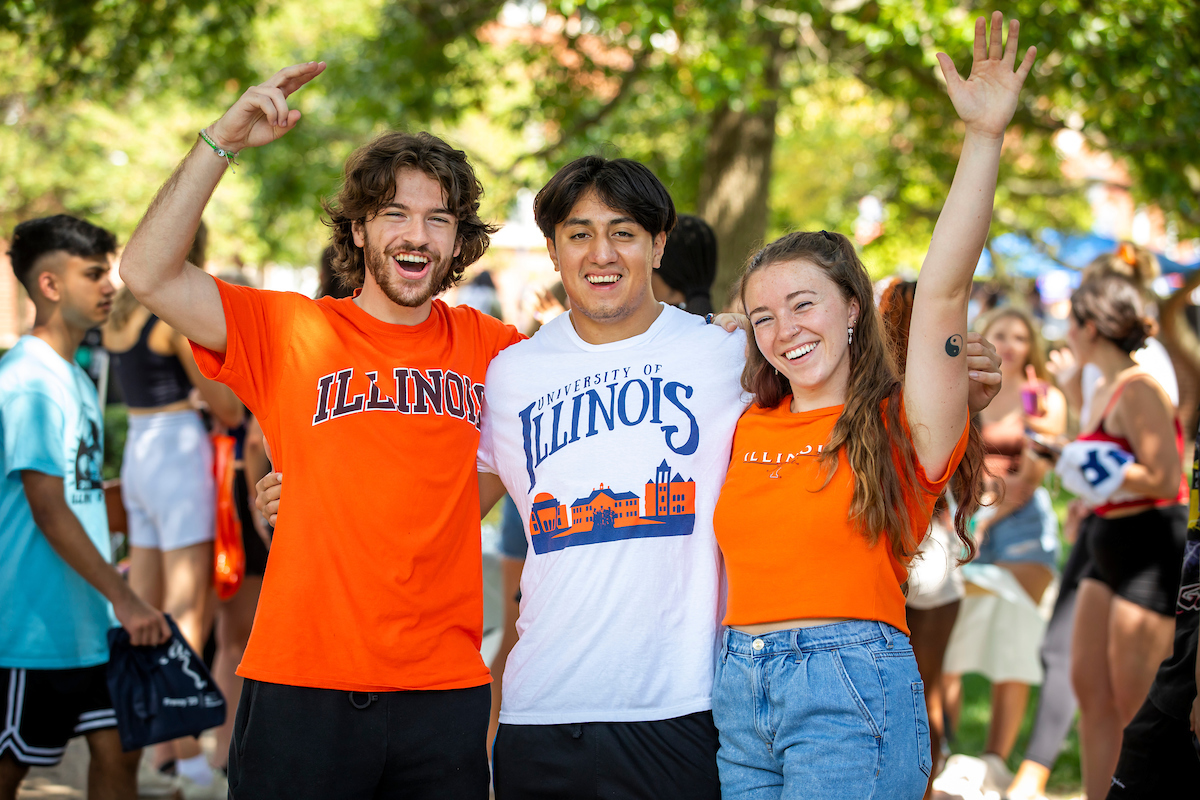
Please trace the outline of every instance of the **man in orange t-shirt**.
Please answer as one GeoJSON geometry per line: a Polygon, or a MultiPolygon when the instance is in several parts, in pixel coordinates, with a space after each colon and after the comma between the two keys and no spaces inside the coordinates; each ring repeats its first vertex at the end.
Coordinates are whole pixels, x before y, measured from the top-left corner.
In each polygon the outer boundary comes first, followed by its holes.
{"type": "Polygon", "coordinates": [[[476,458],[485,372],[494,355],[521,337],[514,329],[466,307],[452,308],[432,297],[455,283],[488,246],[490,227],[477,216],[481,188],[464,154],[429,134],[384,134],[356,152],[346,163],[343,189],[329,210],[337,274],[345,284],[363,287],[352,298],[311,300],[296,294],[259,291],[218,282],[184,260],[206,202],[237,150],[269,143],[297,125],[300,113],[287,107],[287,96],[323,71],[323,62],[288,67],[246,93],[209,128],[157,196],[124,253],[121,275],[141,302],[190,340],[203,373],[232,387],[263,425],[278,468],[289,473],[287,509],[280,515],[251,638],[238,672],[245,678],[229,760],[230,797],[369,798],[380,792],[413,797],[487,798],[489,777],[485,746],[491,679],[478,651],[483,627],[476,458]]]}

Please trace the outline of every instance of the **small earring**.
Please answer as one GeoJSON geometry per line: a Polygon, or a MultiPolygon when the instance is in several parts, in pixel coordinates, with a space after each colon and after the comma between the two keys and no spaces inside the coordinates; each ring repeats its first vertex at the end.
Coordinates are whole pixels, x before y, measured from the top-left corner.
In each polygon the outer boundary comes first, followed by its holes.
{"type": "Polygon", "coordinates": [[[850,326],[848,329],[848,345],[852,345],[853,341],[854,327],[850,326]]]}

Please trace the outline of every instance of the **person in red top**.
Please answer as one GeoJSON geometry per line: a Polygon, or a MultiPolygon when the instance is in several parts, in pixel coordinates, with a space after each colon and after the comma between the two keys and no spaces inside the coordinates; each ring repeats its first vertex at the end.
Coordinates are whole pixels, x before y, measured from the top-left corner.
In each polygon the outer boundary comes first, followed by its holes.
{"type": "Polygon", "coordinates": [[[1065,447],[1055,466],[1066,488],[1094,507],[1080,526],[1080,542],[1087,542],[1091,563],[1080,582],[1071,654],[1072,683],[1080,708],[1080,742],[1088,797],[1103,797],[1108,791],[1120,752],[1123,729],[1133,720],[1146,698],[1160,663],[1172,653],[1176,601],[1187,535],[1188,490],[1182,467],[1183,431],[1168,393],[1131,357],[1155,331],[1155,322],[1146,316],[1138,287],[1122,275],[1107,273],[1087,278],[1072,296],[1067,341],[1079,363],[1095,364],[1104,377],[1090,404],[1090,418],[1081,420],[1082,435],[1065,447]]]}
{"type": "Polygon", "coordinates": [[[219,282],[184,260],[202,211],[236,151],[270,143],[296,126],[300,116],[286,98],[325,69],[322,62],[289,67],[244,94],[202,137],[155,199],[124,252],[120,274],[143,305],[190,339],[201,371],[233,388],[261,424],[278,468],[289,473],[286,508],[279,516],[253,630],[239,672],[245,679],[229,757],[229,794],[235,798],[487,798],[489,777],[485,746],[491,676],[479,653],[482,630],[482,585],[476,457],[486,367],[497,353],[521,337],[513,328],[466,307],[452,308],[434,298],[485,252],[493,228],[478,217],[481,188],[464,154],[429,134],[390,133],[378,137],[349,157],[340,194],[327,208],[341,282],[362,289],[349,298],[312,300],[297,294],[260,291],[219,282]]]}
{"type": "Polygon", "coordinates": [[[757,400],[737,424],[730,465],[713,520],[728,575],[727,626],[714,680],[713,713],[720,737],[718,760],[723,798],[921,798],[932,764],[923,686],[907,634],[903,590],[908,565],[928,527],[933,506],[951,474],[958,470],[956,534],[973,551],[965,526],[981,495],[982,451],[968,416],[968,379],[963,366],[972,275],[987,236],[1004,133],[1035,57],[1031,47],[1017,67],[1017,22],[1010,22],[1007,47],[1002,49],[1002,15],[995,13],[989,42],[985,19],[977,20],[971,76],[964,82],[946,54],[938,54],[952,103],[967,128],[960,161],[916,288],[904,380],[899,379],[874,302],[870,278],[848,237],[827,232],[790,234],[760,250],[746,266],[739,291],[753,337],[742,384],[757,400]]]}

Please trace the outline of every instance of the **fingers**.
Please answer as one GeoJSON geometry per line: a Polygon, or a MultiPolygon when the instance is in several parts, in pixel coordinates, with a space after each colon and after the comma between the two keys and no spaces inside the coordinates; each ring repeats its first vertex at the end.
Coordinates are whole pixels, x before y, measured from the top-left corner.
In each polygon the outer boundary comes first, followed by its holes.
{"type": "Polygon", "coordinates": [[[151,643],[156,644],[161,644],[171,638],[172,634],[171,630],[164,616],[161,612],[156,612],[157,631],[155,631],[156,635],[155,640],[151,643]]]}
{"type": "Polygon", "coordinates": [[[1015,64],[1017,50],[1017,46],[1019,39],[1019,20],[1013,19],[1009,22],[1007,39],[1004,46],[1002,59],[1010,64],[1015,64]]]}
{"type": "Polygon", "coordinates": [[[1001,386],[1002,376],[999,372],[970,370],[968,374],[971,380],[980,384],[988,386],[1001,386]]]}
{"type": "Polygon", "coordinates": [[[324,71],[327,62],[307,62],[284,68],[262,84],[263,87],[278,88],[282,90],[285,95],[289,95],[324,71]]]}
{"type": "Polygon", "coordinates": [[[976,63],[987,59],[986,30],[986,20],[983,16],[976,19],[973,52],[973,59],[976,63]]]}
{"type": "Polygon", "coordinates": [[[1037,50],[1035,46],[1030,46],[1027,50],[1024,59],[1017,69],[1016,74],[1022,82],[1026,79],[1033,66],[1036,56],[1037,50]]]}
{"type": "Polygon", "coordinates": [[[963,81],[955,66],[952,59],[946,54],[940,52],[936,54],[938,62],[948,86],[955,86],[963,81]]]}
{"type": "Polygon", "coordinates": [[[993,58],[998,59],[1002,58],[1003,14],[999,10],[992,13],[990,37],[988,42],[987,55],[989,59],[993,58]]]}

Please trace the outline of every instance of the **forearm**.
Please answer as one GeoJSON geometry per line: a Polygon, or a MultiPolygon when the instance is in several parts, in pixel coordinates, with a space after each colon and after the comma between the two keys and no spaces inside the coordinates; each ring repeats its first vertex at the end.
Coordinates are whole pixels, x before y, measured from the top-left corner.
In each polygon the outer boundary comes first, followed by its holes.
{"type": "Polygon", "coordinates": [[[943,297],[965,301],[990,226],[1003,137],[998,138],[987,136],[968,130],[952,184],[934,230],[930,248],[920,274],[920,289],[927,299],[943,297]]]}
{"type": "Polygon", "coordinates": [[[181,276],[186,267],[186,257],[190,249],[204,209],[227,167],[226,160],[217,156],[206,143],[199,139],[158,193],[130,239],[122,256],[120,268],[121,277],[138,299],[153,312],[160,313],[155,303],[156,290],[181,276]]]}
{"type": "Polygon", "coordinates": [[[90,539],[78,519],[67,504],[64,497],[59,497],[57,502],[47,498],[39,502],[30,501],[35,523],[55,552],[78,574],[112,603],[119,604],[130,589],[115,568],[105,560],[90,539]]]}
{"type": "Polygon", "coordinates": [[[1127,469],[1119,491],[1143,497],[1162,499],[1172,499],[1180,492],[1180,471],[1134,462],[1127,469]]]}

